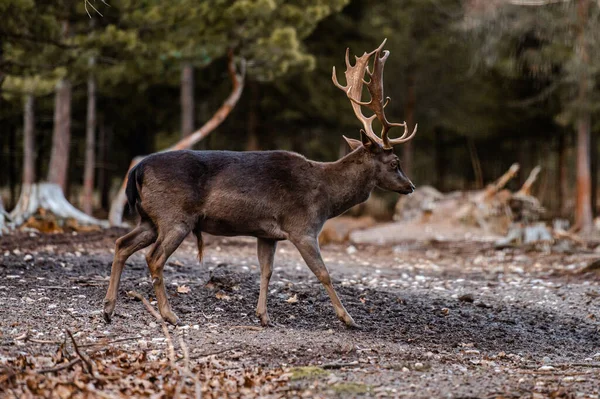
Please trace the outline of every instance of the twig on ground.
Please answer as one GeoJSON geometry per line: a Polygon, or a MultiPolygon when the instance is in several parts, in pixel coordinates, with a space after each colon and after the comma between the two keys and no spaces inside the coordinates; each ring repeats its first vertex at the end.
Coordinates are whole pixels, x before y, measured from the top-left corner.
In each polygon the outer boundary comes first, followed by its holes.
{"type": "Polygon", "coordinates": [[[199,380],[196,375],[192,373],[189,367],[190,361],[189,350],[183,338],[183,336],[179,336],[179,343],[183,353],[184,357],[183,356],[184,362],[184,370],[185,376],[191,378],[194,382],[195,395],[196,399],[201,399],[201,385],[199,380]]]}
{"type": "Polygon", "coordinates": [[[161,325],[163,333],[167,341],[168,351],[168,356],[171,366],[175,367],[175,353],[173,343],[169,332],[166,323],[162,317],[154,307],[150,304],[148,300],[139,293],[135,291],[129,291],[127,294],[128,296],[139,300],[143,303],[146,308],[156,319],[161,325]]]}
{"type": "Polygon", "coordinates": [[[14,338],[15,341],[20,341],[36,343],[43,344],[60,344],[63,342],[59,341],[45,340],[33,338],[31,338],[30,334],[30,330],[27,330],[26,332],[14,338]]]}
{"type": "Polygon", "coordinates": [[[205,353],[201,354],[194,355],[190,357],[191,360],[210,356],[219,354],[239,349],[245,347],[242,345],[232,347],[223,349],[205,353]]]}
{"type": "Polygon", "coordinates": [[[187,372],[189,372],[190,358],[189,354],[189,350],[182,336],[179,336],[179,343],[183,353],[184,357],[183,356],[184,362],[184,367],[187,372]]]}
{"type": "Polygon", "coordinates": [[[76,358],[67,363],[65,363],[55,367],[37,370],[36,372],[39,374],[51,373],[59,371],[70,368],[75,365],[81,362],[81,358],[76,358]]]}
{"type": "Polygon", "coordinates": [[[89,360],[85,358],[85,356],[81,353],[77,344],[71,332],[67,329],[66,331],[70,338],[74,347],[74,349],[76,353],[83,362],[85,363],[87,371],[91,376],[94,376],[93,367],[89,360]]]}

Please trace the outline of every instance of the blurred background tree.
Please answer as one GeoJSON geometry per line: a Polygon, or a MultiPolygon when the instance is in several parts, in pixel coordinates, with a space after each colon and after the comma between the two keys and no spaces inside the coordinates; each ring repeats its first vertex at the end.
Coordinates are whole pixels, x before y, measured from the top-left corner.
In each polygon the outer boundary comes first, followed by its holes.
{"type": "Polygon", "coordinates": [[[342,66],[346,46],[355,54],[376,47],[385,36],[391,53],[386,70],[386,94],[392,98],[387,113],[391,119],[420,125],[415,141],[399,150],[403,165],[418,186],[431,184],[444,191],[476,189],[500,175],[515,161],[522,165],[519,185],[536,164],[544,167],[535,193],[554,215],[567,217],[588,231],[596,212],[598,107],[599,5],[591,0],[550,1],[500,0],[385,0],[374,3],[363,0],[204,0],[118,0],[89,2],[90,20],[83,0],[63,0],[50,3],[32,0],[0,0],[0,151],[0,185],[6,209],[14,208],[22,185],[45,179],[61,184],[69,201],[104,218],[132,157],[167,148],[208,121],[232,89],[227,74],[227,51],[232,50],[236,58],[247,60],[247,82],[238,105],[212,135],[194,146],[198,149],[289,149],[318,160],[333,160],[347,151],[341,134],[357,137],[359,126],[344,95],[331,84],[331,66],[342,66]],[[62,149],[52,162],[53,135],[71,138],[54,140],[62,149]]]}

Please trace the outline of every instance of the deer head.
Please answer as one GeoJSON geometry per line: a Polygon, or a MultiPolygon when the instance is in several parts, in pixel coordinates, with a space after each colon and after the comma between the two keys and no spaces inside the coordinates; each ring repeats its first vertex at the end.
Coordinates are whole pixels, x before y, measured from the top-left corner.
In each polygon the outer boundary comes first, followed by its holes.
{"type": "Polygon", "coordinates": [[[390,97],[384,97],[383,90],[383,75],[384,65],[390,53],[386,50],[381,51],[387,40],[386,38],[378,48],[369,53],[365,53],[360,57],[356,57],[355,65],[351,65],[349,58],[349,49],[346,50],[345,60],[346,66],[346,86],[342,86],[338,81],[334,65],[332,76],[333,83],[347,95],[356,116],[363,125],[360,141],[344,137],[350,147],[354,150],[360,147],[366,149],[375,165],[377,186],[387,190],[408,194],[414,192],[414,186],[401,169],[398,157],[393,153],[393,146],[411,140],[416,133],[417,124],[409,136],[407,122],[397,123],[390,123],[385,116],[384,109],[390,101],[390,97]],[[404,127],[404,132],[401,137],[393,139],[388,136],[391,127],[404,127]],[[366,85],[371,98],[368,102],[361,101],[363,84],[366,85]],[[382,126],[380,137],[375,133],[372,124],[376,117],[382,126]],[[366,117],[362,111],[363,106],[371,110],[373,115],[366,117]],[[370,59],[374,55],[372,72],[369,68],[370,59]],[[365,81],[365,73],[370,81],[365,81]]]}

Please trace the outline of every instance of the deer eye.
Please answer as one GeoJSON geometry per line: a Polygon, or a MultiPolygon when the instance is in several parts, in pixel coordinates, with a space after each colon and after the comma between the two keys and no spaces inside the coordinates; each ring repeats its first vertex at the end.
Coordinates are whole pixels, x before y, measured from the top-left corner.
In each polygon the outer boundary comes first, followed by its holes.
{"type": "Polygon", "coordinates": [[[398,162],[397,160],[393,160],[390,165],[393,168],[391,169],[396,169],[398,166],[398,162]]]}

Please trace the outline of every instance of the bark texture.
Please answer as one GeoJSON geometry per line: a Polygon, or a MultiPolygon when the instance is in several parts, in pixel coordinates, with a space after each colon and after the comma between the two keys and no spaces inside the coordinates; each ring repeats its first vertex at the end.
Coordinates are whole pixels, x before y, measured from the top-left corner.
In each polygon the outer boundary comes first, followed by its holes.
{"type": "Polygon", "coordinates": [[[54,125],[53,132],[51,155],[47,180],[51,183],[58,185],[64,193],[66,188],[69,159],[69,153],[71,133],[71,96],[72,90],[70,81],[66,79],[61,79],[58,83],[56,88],[55,99],[54,125]]]}
{"type": "MultiPolygon", "coordinates": [[[[93,208],[93,198],[95,174],[95,153],[96,141],[95,137],[96,131],[96,84],[94,76],[90,73],[87,84],[88,93],[86,131],[86,136],[85,159],[84,173],[82,206],[85,213],[91,216],[93,208]]],[[[94,58],[90,58],[90,65],[94,64],[94,58]]]]}
{"type": "Polygon", "coordinates": [[[187,63],[182,66],[180,95],[181,97],[181,119],[182,137],[185,137],[194,132],[194,115],[195,111],[194,90],[194,70],[192,64],[187,63]]]}

